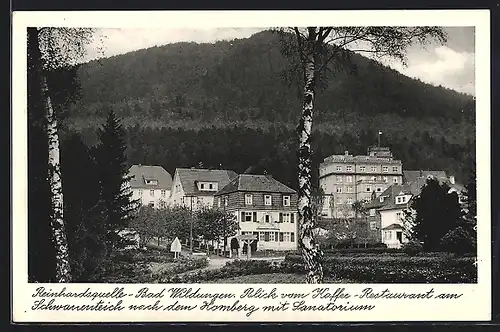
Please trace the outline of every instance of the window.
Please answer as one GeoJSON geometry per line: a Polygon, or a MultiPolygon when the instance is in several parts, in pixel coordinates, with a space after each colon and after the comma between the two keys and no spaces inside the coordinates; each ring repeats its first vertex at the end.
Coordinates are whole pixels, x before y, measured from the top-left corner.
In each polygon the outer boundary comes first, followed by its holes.
{"type": "Polygon", "coordinates": [[[295,242],[295,233],[291,232],[293,233],[290,233],[290,240],[291,242],[295,242]]]}
{"type": "Polygon", "coordinates": [[[289,242],[290,240],[290,233],[288,232],[285,232],[280,234],[283,234],[283,242],[289,242]]]}
{"type": "Polygon", "coordinates": [[[372,181],[377,181],[377,177],[376,176],[372,176],[371,180],[372,178],[372,181]]]}
{"type": "Polygon", "coordinates": [[[290,206],[290,196],[283,196],[283,206],[290,206]]]}
{"type": "Polygon", "coordinates": [[[251,222],[252,220],[252,212],[244,212],[244,218],[245,216],[244,221],[247,222],[251,222]]]}
{"type": "Polygon", "coordinates": [[[348,183],[352,183],[353,180],[352,175],[351,177],[350,175],[346,177],[346,182],[348,183]]]}
{"type": "Polygon", "coordinates": [[[270,238],[270,233],[268,232],[264,232],[264,240],[265,242],[269,242],[270,238]]]}
{"type": "Polygon", "coordinates": [[[294,218],[295,214],[293,213],[291,213],[290,216],[290,222],[293,223],[294,223],[294,218]]]}
{"type": "Polygon", "coordinates": [[[245,205],[252,205],[253,201],[253,199],[251,198],[253,198],[251,194],[245,194],[245,205]]]}
{"type": "Polygon", "coordinates": [[[282,214],[283,218],[283,222],[290,222],[291,218],[290,220],[290,213],[284,213],[282,214]]]}
{"type": "Polygon", "coordinates": [[[382,190],[382,188],[381,187],[377,187],[376,191],[379,192],[383,191],[382,190]]]}
{"type": "Polygon", "coordinates": [[[269,234],[269,241],[273,241],[274,243],[275,239],[275,234],[276,233],[272,232],[267,233],[269,234]]]}
{"type": "Polygon", "coordinates": [[[364,166],[360,166],[360,172],[365,172],[366,171],[366,167],[364,166]]]}
{"type": "Polygon", "coordinates": [[[350,172],[351,170],[352,172],[352,166],[346,166],[346,171],[350,172]]]}
{"type": "Polygon", "coordinates": [[[392,235],[391,231],[384,231],[384,240],[391,240],[391,235],[392,235]]]}
{"type": "Polygon", "coordinates": [[[337,176],[336,178],[336,182],[339,183],[343,182],[342,181],[342,176],[337,176]]]}
{"type": "Polygon", "coordinates": [[[224,199],[224,206],[228,206],[228,196],[225,196],[224,199]]]}
{"type": "Polygon", "coordinates": [[[154,207],[154,202],[150,202],[149,201],[148,206],[153,207],[154,207]]]}
{"type": "Polygon", "coordinates": [[[370,222],[370,229],[372,230],[376,230],[376,222],[370,222]]]}
{"type": "Polygon", "coordinates": [[[342,187],[336,187],[336,192],[338,193],[342,193],[342,187]]]}
{"type": "Polygon", "coordinates": [[[398,182],[398,178],[397,177],[393,177],[393,183],[397,184],[398,182]]]}
{"type": "Polygon", "coordinates": [[[371,187],[369,186],[366,187],[366,192],[371,192],[371,187]]]}
{"type": "Polygon", "coordinates": [[[397,220],[400,221],[401,219],[401,212],[397,212],[396,215],[397,220]]]}
{"type": "Polygon", "coordinates": [[[164,197],[166,196],[166,190],[162,189],[161,192],[161,196],[164,197]]]}
{"type": "Polygon", "coordinates": [[[264,241],[265,239],[265,232],[260,232],[259,235],[259,241],[264,241]]]}
{"type": "Polygon", "coordinates": [[[398,172],[398,167],[397,166],[393,166],[392,169],[393,172],[398,172]]]}
{"type": "Polygon", "coordinates": [[[266,213],[265,218],[265,222],[268,223],[270,222],[270,215],[267,215],[266,213]]]}
{"type": "Polygon", "coordinates": [[[354,187],[351,186],[347,187],[347,191],[348,193],[352,193],[353,192],[353,188],[354,187]]]}
{"type": "Polygon", "coordinates": [[[150,190],[150,196],[153,197],[154,197],[154,190],[150,190]]]}
{"type": "Polygon", "coordinates": [[[371,217],[375,216],[375,209],[370,209],[369,212],[370,216],[373,216],[371,217]]]}
{"type": "Polygon", "coordinates": [[[387,166],[383,166],[382,168],[382,172],[388,172],[388,167],[387,166]]]}
{"type": "Polygon", "coordinates": [[[286,233],[280,232],[279,235],[279,242],[283,242],[284,240],[284,234],[286,233]]]}
{"type": "Polygon", "coordinates": [[[342,166],[336,166],[336,171],[342,171],[342,166]]]}
{"type": "Polygon", "coordinates": [[[265,195],[264,197],[264,201],[266,206],[271,206],[272,204],[272,196],[270,195],[265,195]]]}
{"type": "Polygon", "coordinates": [[[209,184],[209,189],[212,190],[213,190],[213,186],[214,187],[212,183],[209,184]]]}
{"type": "Polygon", "coordinates": [[[372,172],[376,172],[377,171],[377,167],[376,166],[372,166],[371,169],[372,172]]]}
{"type": "Polygon", "coordinates": [[[139,189],[138,192],[139,196],[142,196],[143,194],[143,193],[142,189],[139,189]]]}
{"type": "Polygon", "coordinates": [[[346,203],[349,204],[353,204],[353,199],[351,198],[347,198],[347,199],[346,203]]]}
{"type": "Polygon", "coordinates": [[[384,175],[383,180],[386,184],[388,182],[388,178],[389,177],[385,176],[384,175]]]}

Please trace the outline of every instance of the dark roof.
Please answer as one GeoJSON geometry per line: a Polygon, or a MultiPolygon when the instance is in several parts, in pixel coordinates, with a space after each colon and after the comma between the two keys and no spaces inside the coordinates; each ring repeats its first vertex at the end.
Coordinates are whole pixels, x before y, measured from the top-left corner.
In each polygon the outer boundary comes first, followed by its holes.
{"type": "Polygon", "coordinates": [[[405,228],[402,225],[394,223],[395,224],[392,224],[381,229],[384,230],[392,230],[397,229],[401,230],[405,228]]]}
{"type": "Polygon", "coordinates": [[[275,193],[295,193],[296,191],[288,187],[282,183],[276,180],[270,175],[261,175],[241,174],[234,179],[216,194],[223,194],[238,191],[264,192],[275,193]]]}
{"type": "Polygon", "coordinates": [[[207,182],[218,182],[219,190],[225,186],[233,179],[237,177],[237,173],[231,170],[219,170],[201,169],[177,168],[176,171],[178,175],[183,189],[186,194],[194,194],[207,195],[207,192],[203,192],[199,191],[197,187],[196,182],[200,181],[207,182]]]}
{"type": "Polygon", "coordinates": [[[170,190],[172,185],[172,177],[164,168],[160,166],[138,165],[132,165],[129,170],[129,176],[131,176],[130,183],[130,188],[140,188],[163,189],[170,190]],[[144,180],[157,180],[157,185],[146,185],[144,180]]]}
{"type": "Polygon", "coordinates": [[[403,172],[403,177],[405,182],[410,183],[414,183],[415,186],[418,186],[419,192],[425,184],[428,177],[433,177],[441,183],[445,183],[452,188],[460,191],[464,190],[464,186],[461,184],[456,182],[452,183],[451,182],[445,171],[420,170],[408,170],[403,172]]]}
{"type": "Polygon", "coordinates": [[[395,197],[401,194],[415,196],[419,191],[416,185],[411,184],[408,183],[404,184],[394,184],[389,187],[376,198],[364,206],[369,209],[375,208],[379,210],[385,210],[397,208],[401,208],[405,206],[405,204],[395,204],[395,197]],[[380,201],[381,196],[383,198],[383,202],[380,201]]]}

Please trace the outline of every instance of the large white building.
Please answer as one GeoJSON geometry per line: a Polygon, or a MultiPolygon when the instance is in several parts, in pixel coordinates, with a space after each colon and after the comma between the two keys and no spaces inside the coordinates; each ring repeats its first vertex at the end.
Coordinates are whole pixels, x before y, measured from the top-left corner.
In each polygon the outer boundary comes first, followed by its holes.
{"type": "Polygon", "coordinates": [[[183,206],[191,209],[194,211],[202,207],[212,207],[214,203],[214,195],[238,175],[232,170],[218,170],[194,168],[177,168],[174,174],[174,178],[171,187],[171,193],[169,203],[173,205],[183,206]]]}
{"type": "Polygon", "coordinates": [[[393,156],[389,148],[376,146],[368,149],[367,155],[359,155],[355,156],[351,155],[346,151],[344,155],[333,155],[324,159],[319,168],[319,184],[325,194],[323,209],[321,213],[323,217],[331,218],[348,217],[354,217],[354,212],[352,209],[352,204],[357,201],[369,201],[378,196],[392,184],[403,184],[402,162],[393,158],[393,156]]]}
{"type": "MultiPolygon", "coordinates": [[[[229,238],[228,243],[231,248],[239,235],[252,235],[257,239],[251,243],[251,251],[264,250],[296,250],[298,241],[297,192],[268,175],[258,175],[242,174],[235,178],[215,195],[214,207],[233,213],[236,217],[240,228],[236,236],[229,238]]],[[[240,242],[239,247],[243,247],[240,242]]]]}
{"type": "Polygon", "coordinates": [[[172,180],[171,176],[163,167],[159,166],[139,165],[132,165],[129,170],[129,175],[131,178],[129,184],[130,188],[132,191],[132,199],[137,200],[143,205],[148,205],[157,208],[162,208],[166,206],[170,196],[170,192],[172,185],[172,180]]]}

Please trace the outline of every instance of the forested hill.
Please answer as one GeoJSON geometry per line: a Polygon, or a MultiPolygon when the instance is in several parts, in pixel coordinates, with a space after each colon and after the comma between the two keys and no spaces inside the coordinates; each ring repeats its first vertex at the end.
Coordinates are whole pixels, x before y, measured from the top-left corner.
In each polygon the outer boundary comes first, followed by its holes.
{"type": "MultiPolygon", "coordinates": [[[[162,164],[171,172],[176,167],[197,165],[201,161],[208,167],[224,166],[242,172],[250,165],[266,168],[268,172],[279,173],[286,163],[282,181],[293,186],[295,136],[294,131],[301,109],[301,87],[285,78],[290,71],[292,60],[282,55],[280,37],[266,30],[249,38],[211,44],[179,43],[141,50],[80,65],[78,72],[82,95],[78,104],[72,106],[65,122],[69,127],[84,132],[86,137],[104,117],[109,109],[114,109],[127,128],[129,135],[129,156],[131,162],[162,164]],[[275,147],[252,151],[254,143],[275,147]],[[246,154],[237,161],[231,161],[234,156],[231,151],[246,154]]],[[[384,143],[394,148],[397,156],[412,167],[448,169],[459,175],[475,139],[474,117],[475,105],[471,96],[440,87],[435,87],[410,78],[359,55],[352,54],[349,63],[328,74],[328,83],[317,93],[314,128],[319,139],[316,143],[315,165],[326,155],[346,150],[361,153],[377,139],[374,133],[382,129],[384,143]]]]}

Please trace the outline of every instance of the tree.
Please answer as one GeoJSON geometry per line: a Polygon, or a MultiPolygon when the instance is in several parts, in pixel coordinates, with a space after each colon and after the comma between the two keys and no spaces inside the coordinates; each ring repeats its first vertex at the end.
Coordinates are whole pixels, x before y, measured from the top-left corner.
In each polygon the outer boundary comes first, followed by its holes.
{"type": "MultiPolygon", "coordinates": [[[[50,207],[48,215],[55,255],[55,281],[60,282],[70,282],[72,277],[69,258],[66,228],[64,217],[64,203],[61,177],[58,123],[62,109],[67,105],[67,101],[75,97],[75,88],[74,71],[63,70],[75,65],[75,60],[79,60],[84,53],[84,45],[91,41],[92,29],[56,28],[28,28],[28,69],[30,98],[35,99],[28,104],[35,107],[30,109],[30,113],[43,113],[38,115],[34,114],[29,118],[42,120],[43,130],[47,147],[47,178],[50,201],[50,207]],[[66,85],[56,84],[54,78],[61,78],[60,72],[71,74],[64,77],[66,85]]],[[[39,250],[47,250],[47,248],[39,248],[39,250]]]]}
{"type": "MultiPolygon", "coordinates": [[[[197,235],[201,236],[206,241],[207,249],[208,251],[208,241],[217,241],[218,244],[223,239],[225,240],[229,237],[235,235],[239,227],[236,217],[231,213],[221,210],[208,207],[204,207],[196,212],[197,235]]],[[[226,242],[224,241],[224,247],[226,242]]]]}
{"type": "Polygon", "coordinates": [[[458,226],[462,217],[462,213],[456,192],[450,192],[450,188],[446,183],[440,184],[439,181],[433,178],[428,178],[420,193],[413,201],[411,206],[416,212],[412,233],[414,239],[423,242],[423,247],[425,251],[439,250],[442,238],[451,230],[458,226]]]}
{"type": "Polygon", "coordinates": [[[132,192],[128,187],[129,179],[126,152],[125,134],[122,127],[112,110],[108,114],[105,124],[98,132],[99,142],[94,151],[99,171],[100,191],[104,206],[106,218],[105,225],[107,232],[107,236],[108,246],[112,247],[120,243],[120,237],[116,234],[127,226],[130,216],[136,208],[137,201],[131,201],[132,192]]]}
{"type": "Polygon", "coordinates": [[[142,206],[135,211],[134,217],[130,219],[129,227],[135,231],[139,234],[139,246],[144,247],[156,236],[160,236],[165,222],[165,220],[160,212],[152,207],[148,206],[142,206]]]}
{"type": "MultiPolygon", "coordinates": [[[[295,67],[301,71],[300,80],[303,90],[301,118],[297,127],[299,145],[298,150],[298,198],[299,244],[307,269],[307,283],[321,283],[323,279],[323,270],[320,262],[322,254],[316,245],[312,230],[316,227],[312,213],[311,202],[311,182],[312,160],[311,140],[314,103],[317,87],[320,83],[326,83],[325,73],[330,63],[340,67],[353,51],[362,52],[368,52],[380,58],[384,56],[401,60],[404,64],[406,48],[415,41],[423,43],[432,38],[444,43],[447,37],[441,28],[431,27],[312,27],[302,28],[294,27],[289,29],[294,35],[293,42],[287,33],[288,40],[284,49],[285,53],[298,55],[299,59],[295,67]],[[350,52],[346,50],[347,46],[353,48],[350,52]]],[[[286,32],[285,28],[279,31],[286,32]]]]}
{"type": "Polygon", "coordinates": [[[61,173],[64,184],[63,191],[65,200],[64,209],[70,260],[72,268],[72,276],[74,281],[88,281],[107,256],[104,234],[105,235],[102,204],[101,203],[97,168],[94,161],[91,157],[90,152],[79,134],[72,134],[61,142],[61,173]]]}

